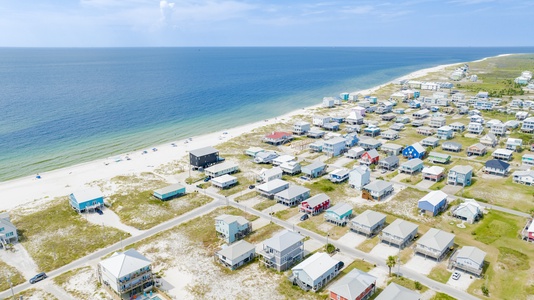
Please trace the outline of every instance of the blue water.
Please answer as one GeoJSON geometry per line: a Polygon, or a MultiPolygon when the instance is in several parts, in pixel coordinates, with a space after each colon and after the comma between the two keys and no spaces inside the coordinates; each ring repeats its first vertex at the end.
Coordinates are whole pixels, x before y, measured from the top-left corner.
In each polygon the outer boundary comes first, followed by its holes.
{"type": "Polygon", "coordinates": [[[517,53],[534,52],[534,48],[114,48],[92,49],[39,49],[3,48],[0,54],[0,181],[11,179],[110,156],[195,135],[216,131],[279,115],[292,110],[319,103],[324,96],[332,96],[374,86],[419,69],[442,64],[474,60],[503,53],[517,53]]]}

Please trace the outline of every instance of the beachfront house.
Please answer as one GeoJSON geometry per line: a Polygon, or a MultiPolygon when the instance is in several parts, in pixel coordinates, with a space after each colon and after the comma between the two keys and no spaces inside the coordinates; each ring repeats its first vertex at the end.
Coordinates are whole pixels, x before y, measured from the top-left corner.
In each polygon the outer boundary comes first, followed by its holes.
{"type": "Polygon", "coordinates": [[[377,150],[375,149],[371,149],[363,154],[360,159],[360,164],[369,166],[373,164],[378,164],[379,160],[379,154],[377,150]]]}
{"type": "Polygon", "coordinates": [[[422,170],[422,176],[423,180],[428,180],[437,182],[442,180],[445,177],[444,168],[439,166],[431,166],[429,167],[424,167],[422,170]]]}
{"type": "Polygon", "coordinates": [[[462,144],[460,143],[449,141],[442,143],[442,150],[447,151],[456,152],[460,152],[462,149],[462,144]]]}
{"type": "Polygon", "coordinates": [[[150,260],[134,249],[130,249],[123,252],[116,252],[110,257],[98,263],[97,271],[99,282],[112,297],[122,299],[128,299],[135,295],[151,291],[154,286],[154,280],[152,272],[152,264],[150,260]]]}
{"type": "Polygon", "coordinates": [[[503,160],[509,161],[512,160],[514,151],[505,149],[496,149],[492,154],[493,158],[503,160]]]}
{"type": "Polygon", "coordinates": [[[450,126],[443,126],[437,129],[437,138],[446,140],[451,139],[454,137],[454,131],[452,127],[450,126]]]}
{"type": "Polygon", "coordinates": [[[219,156],[219,151],[212,147],[205,147],[189,151],[190,165],[195,169],[205,168],[217,163],[221,160],[219,156]]]}
{"type": "Polygon", "coordinates": [[[289,183],[283,180],[279,179],[275,179],[270,181],[269,181],[260,185],[256,187],[257,190],[261,195],[271,199],[273,199],[275,194],[279,193],[279,192],[289,188],[289,183]]]}
{"type": "Polygon", "coordinates": [[[380,169],[385,170],[389,170],[387,171],[393,170],[398,167],[399,163],[399,158],[396,156],[389,156],[379,161],[378,165],[380,169]]]}
{"type": "Polygon", "coordinates": [[[432,191],[430,192],[418,201],[418,209],[422,212],[430,215],[435,216],[444,211],[447,207],[447,194],[439,190],[436,191],[432,191]]]}
{"type": "Polygon", "coordinates": [[[245,150],[245,155],[253,157],[255,157],[258,153],[262,152],[266,151],[265,150],[259,147],[249,147],[249,148],[245,150]]]}
{"type": "Polygon", "coordinates": [[[330,206],[330,201],[329,196],[323,193],[316,195],[301,202],[300,206],[299,207],[299,211],[302,212],[312,215],[316,215],[329,208],[330,206]]]}
{"type": "Polygon", "coordinates": [[[482,124],[475,122],[470,122],[468,125],[467,129],[468,133],[473,134],[479,135],[480,134],[483,132],[484,128],[482,124]]]}
{"type": "Polygon", "coordinates": [[[94,187],[83,190],[75,192],[69,195],[69,202],[70,204],[76,212],[80,213],[89,211],[93,211],[98,208],[101,209],[104,205],[104,196],[98,188],[94,188],[94,187]]]}
{"type": "Polygon", "coordinates": [[[329,180],[334,183],[340,183],[348,179],[349,177],[350,170],[349,170],[345,168],[339,168],[329,173],[329,180]]]}
{"type": "Polygon", "coordinates": [[[260,171],[259,178],[258,180],[263,183],[264,183],[277,179],[282,179],[283,173],[282,169],[279,167],[274,167],[270,169],[263,169],[260,171]]]}
{"type": "Polygon", "coordinates": [[[387,181],[381,180],[376,180],[366,185],[362,189],[362,197],[363,199],[380,201],[389,195],[393,193],[394,189],[392,183],[387,181]]]}
{"type": "Polygon", "coordinates": [[[413,175],[414,174],[422,170],[424,166],[423,167],[423,162],[421,159],[417,158],[416,159],[412,159],[408,161],[401,164],[399,168],[399,172],[401,173],[405,173],[413,175]]]}
{"type": "Polygon", "coordinates": [[[479,220],[482,216],[482,210],[480,205],[473,199],[465,199],[465,201],[461,203],[451,211],[452,216],[468,222],[472,224],[479,220]]]}
{"type": "Polygon", "coordinates": [[[470,246],[464,246],[453,254],[449,262],[449,269],[459,269],[477,276],[481,275],[483,271],[484,261],[486,254],[485,252],[476,247],[470,246]]]}
{"type": "Polygon", "coordinates": [[[438,146],[439,144],[439,139],[434,137],[428,137],[422,140],[421,140],[420,144],[425,147],[430,147],[434,148],[438,146]]]}
{"type": "Polygon", "coordinates": [[[501,123],[497,123],[490,126],[490,133],[491,133],[497,136],[502,136],[506,135],[507,129],[505,124],[501,123]]]}
{"type": "Polygon", "coordinates": [[[428,109],[422,109],[412,114],[412,116],[416,119],[421,119],[425,118],[429,116],[430,112],[428,109]]]}
{"type": "Polygon", "coordinates": [[[329,287],[329,300],[366,300],[371,298],[376,291],[376,282],[377,278],[369,274],[358,269],[352,269],[351,271],[329,287]]]}
{"type": "Polygon", "coordinates": [[[365,152],[365,149],[361,147],[355,147],[353,148],[348,150],[345,154],[346,157],[353,159],[357,159],[361,157],[365,152]]]}
{"type": "Polygon", "coordinates": [[[355,232],[369,237],[373,236],[379,232],[384,226],[386,219],[386,215],[375,211],[370,210],[366,210],[351,220],[350,225],[350,229],[355,232]]]}
{"type": "MultiPolygon", "coordinates": [[[[351,111],[348,117],[345,118],[345,122],[348,124],[353,125],[360,125],[364,123],[364,118],[362,114],[362,113],[352,110],[351,111]]],[[[363,111],[365,111],[364,108],[363,111]]]]}
{"type": "Polygon", "coordinates": [[[17,242],[18,242],[18,238],[17,229],[10,219],[9,215],[6,211],[5,213],[0,213],[0,248],[2,248],[7,249],[9,244],[13,244],[17,242]]]}
{"type": "Polygon", "coordinates": [[[381,131],[379,127],[370,125],[369,127],[364,128],[363,133],[363,135],[370,137],[374,137],[379,136],[381,131]]]}
{"type": "Polygon", "coordinates": [[[291,141],[293,137],[292,133],[286,132],[270,132],[272,133],[266,135],[263,139],[264,142],[275,146],[284,144],[291,141]]]}
{"type": "Polygon", "coordinates": [[[531,186],[534,185],[534,171],[530,170],[526,170],[524,171],[516,171],[512,173],[512,176],[513,182],[531,186]]]}
{"type": "Polygon", "coordinates": [[[286,189],[274,195],[277,202],[285,205],[290,207],[295,206],[299,204],[304,200],[308,199],[310,196],[310,189],[297,185],[293,185],[286,189]]]}
{"type": "Polygon", "coordinates": [[[417,241],[415,249],[415,253],[422,255],[426,258],[429,257],[439,261],[444,257],[449,250],[453,248],[455,235],[450,233],[440,230],[434,228],[430,228],[426,234],[425,234],[417,241]]]}
{"type": "Polygon", "coordinates": [[[463,132],[465,129],[465,125],[462,123],[458,122],[454,122],[449,125],[453,130],[453,131],[458,132],[463,132]]]}
{"type": "Polygon", "coordinates": [[[387,130],[381,133],[381,137],[388,140],[394,140],[400,137],[397,131],[393,130],[387,130]]]}
{"type": "Polygon", "coordinates": [[[287,162],[291,161],[295,161],[297,159],[293,156],[289,155],[282,155],[272,160],[272,165],[275,166],[279,166],[284,163],[287,162]]]}
{"type": "Polygon", "coordinates": [[[258,152],[254,157],[254,163],[261,164],[266,163],[264,164],[270,163],[279,156],[276,152],[272,151],[261,151],[263,152],[258,152]]]}
{"type": "Polygon", "coordinates": [[[522,157],[522,164],[525,165],[534,165],[534,154],[524,154],[522,157]]]}
{"type": "Polygon", "coordinates": [[[234,176],[226,174],[212,179],[211,181],[211,185],[218,188],[223,189],[229,188],[233,186],[238,184],[238,178],[234,176]]]}
{"type": "Polygon", "coordinates": [[[301,173],[301,166],[299,162],[295,161],[288,161],[290,162],[285,162],[280,165],[279,167],[282,169],[283,173],[290,175],[293,175],[301,173]]]}
{"type": "Polygon", "coordinates": [[[307,177],[312,178],[316,178],[321,176],[325,173],[326,169],[326,164],[323,163],[318,161],[315,161],[309,165],[305,166],[302,167],[302,173],[304,173],[307,177]]]}
{"type": "Polygon", "coordinates": [[[357,166],[357,167],[350,171],[349,174],[349,186],[353,188],[360,189],[365,185],[369,183],[370,181],[370,173],[371,173],[370,169],[366,166],[357,166]]]}
{"type": "Polygon", "coordinates": [[[396,123],[402,124],[406,124],[410,122],[412,120],[409,117],[405,116],[397,116],[396,121],[395,119],[396,123]]]}
{"type": "Polygon", "coordinates": [[[486,161],[485,165],[484,170],[485,173],[495,175],[506,176],[510,170],[510,164],[507,163],[501,160],[496,159],[493,159],[486,161]]]}
{"type": "Polygon", "coordinates": [[[322,127],[325,126],[323,125],[332,121],[332,119],[330,116],[314,115],[312,118],[312,122],[314,126],[322,127]]]}
{"type": "Polygon", "coordinates": [[[339,203],[327,209],[324,216],[326,221],[330,222],[339,226],[345,226],[349,220],[352,215],[353,209],[352,205],[351,205],[347,203],[339,203]]]}
{"type": "Polygon", "coordinates": [[[165,201],[184,195],[185,195],[186,191],[186,188],[182,185],[178,183],[177,183],[155,190],[154,189],[153,196],[160,200],[165,201]]]}
{"type": "Polygon", "coordinates": [[[446,164],[450,162],[451,158],[451,156],[450,155],[437,152],[430,152],[428,156],[428,161],[429,161],[433,163],[439,163],[446,164]]]}
{"type": "Polygon", "coordinates": [[[411,242],[416,238],[418,230],[418,225],[401,219],[397,219],[382,230],[380,236],[380,241],[389,245],[393,245],[401,249],[402,249],[410,245],[411,242]]]}
{"type": "Polygon", "coordinates": [[[457,165],[450,169],[447,178],[447,184],[452,185],[458,185],[467,186],[471,185],[471,180],[473,172],[473,168],[471,166],[467,165],[457,165]]]}
{"type": "Polygon", "coordinates": [[[377,300],[421,300],[421,295],[416,292],[392,282],[374,299],[377,300]]]}
{"type": "Polygon", "coordinates": [[[329,108],[334,107],[335,103],[335,101],[334,97],[323,97],[322,106],[324,108],[329,108]]]}
{"type": "Polygon", "coordinates": [[[321,252],[317,252],[296,266],[292,268],[292,274],[289,279],[293,284],[297,285],[305,291],[311,290],[315,292],[319,290],[334,278],[337,276],[342,266],[338,260],[333,259],[330,255],[321,252]]]}
{"type": "Polygon", "coordinates": [[[324,142],[322,151],[327,155],[335,157],[340,155],[346,151],[346,141],[344,138],[340,137],[336,137],[325,141],[324,142]]]}
{"type": "Polygon", "coordinates": [[[300,122],[296,122],[293,126],[293,134],[300,135],[304,135],[308,133],[310,131],[311,127],[310,123],[309,122],[299,121],[300,122]]]}
{"type": "Polygon", "coordinates": [[[235,270],[241,266],[248,263],[253,261],[256,254],[256,246],[243,240],[242,240],[230,245],[223,245],[221,250],[217,251],[215,254],[218,262],[227,267],[231,270],[235,270]]]}
{"type": "Polygon", "coordinates": [[[209,176],[210,178],[214,178],[227,174],[231,174],[235,173],[239,171],[239,167],[236,163],[229,161],[224,161],[224,162],[211,166],[205,169],[205,175],[209,176]]]}
{"type": "Polygon", "coordinates": [[[385,154],[389,156],[392,155],[397,156],[401,154],[402,152],[403,147],[400,145],[390,143],[386,143],[388,144],[385,144],[380,147],[380,151],[385,153],[385,154]]]}
{"type": "Polygon", "coordinates": [[[358,145],[366,150],[375,149],[379,148],[382,144],[381,142],[375,139],[371,138],[362,138],[358,143],[358,145]]]}
{"type": "Polygon", "coordinates": [[[534,131],[534,117],[530,117],[525,119],[524,119],[522,124],[521,131],[529,133],[534,131]]]}
{"type": "Polygon", "coordinates": [[[466,150],[467,156],[477,155],[478,156],[482,156],[486,154],[487,150],[487,146],[486,146],[481,143],[476,143],[476,144],[469,146],[466,150]]]}
{"type": "Polygon", "coordinates": [[[520,151],[523,144],[523,140],[522,139],[512,138],[508,138],[506,142],[505,147],[506,149],[519,152],[520,151]]]}
{"type": "Polygon", "coordinates": [[[251,233],[252,229],[251,223],[243,217],[239,216],[229,215],[224,214],[215,218],[215,227],[218,237],[222,239],[229,244],[241,239],[247,235],[251,233]]]}
{"type": "Polygon", "coordinates": [[[413,143],[415,144],[405,147],[402,153],[404,157],[410,160],[415,159],[423,159],[426,153],[426,149],[419,143],[413,143]]]}
{"type": "Polygon", "coordinates": [[[290,268],[295,263],[302,260],[304,255],[304,249],[303,236],[295,232],[287,230],[283,230],[272,237],[264,241],[262,249],[259,253],[261,256],[261,262],[266,266],[274,269],[280,272],[282,272],[290,268]]]}

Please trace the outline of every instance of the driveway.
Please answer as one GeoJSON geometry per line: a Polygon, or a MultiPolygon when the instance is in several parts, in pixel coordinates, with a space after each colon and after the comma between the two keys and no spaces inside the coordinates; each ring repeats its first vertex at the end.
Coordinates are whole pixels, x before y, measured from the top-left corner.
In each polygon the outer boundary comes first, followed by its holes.
{"type": "Polygon", "coordinates": [[[19,243],[15,243],[13,246],[14,251],[5,251],[4,249],[0,249],[0,259],[9,265],[15,268],[20,272],[21,272],[25,279],[29,279],[28,280],[38,273],[38,267],[34,261],[24,247],[19,243]]]}
{"type": "MultiPolygon", "coordinates": [[[[270,212],[276,213],[276,212],[288,209],[288,207],[280,203],[278,203],[274,205],[263,210],[262,212],[267,213],[272,213],[270,212]]],[[[274,200],[268,200],[271,201],[276,201],[274,200]]]]}
{"type": "Polygon", "coordinates": [[[335,161],[333,165],[340,167],[342,167],[347,164],[353,161],[354,160],[346,157],[340,157],[335,161]]]}
{"type": "Polygon", "coordinates": [[[462,189],[462,186],[446,185],[440,190],[447,194],[452,195],[454,195],[462,189]]]}
{"type": "Polygon", "coordinates": [[[458,289],[466,291],[469,287],[477,278],[474,276],[458,269],[454,271],[460,272],[461,276],[458,280],[456,280],[452,279],[452,275],[447,282],[447,284],[458,289]]]}
{"type": "Polygon", "coordinates": [[[270,221],[269,219],[259,218],[251,222],[252,226],[252,230],[254,231],[267,225],[271,222],[270,221]]]}
{"type": "Polygon", "coordinates": [[[118,229],[129,233],[133,236],[136,236],[144,232],[134,227],[123,224],[117,214],[110,209],[103,208],[103,215],[99,215],[98,213],[84,213],[83,216],[85,216],[88,221],[96,225],[104,226],[113,227],[118,229]]]}
{"type": "Polygon", "coordinates": [[[434,267],[438,265],[438,262],[430,258],[424,258],[424,257],[417,254],[416,253],[405,265],[401,266],[401,274],[402,272],[402,268],[404,267],[422,274],[427,275],[429,274],[434,267]]]}
{"type": "Polygon", "coordinates": [[[410,177],[410,175],[405,173],[400,173],[402,174],[399,174],[392,178],[391,181],[400,182],[401,182],[401,180],[405,179],[410,177]]]}
{"type": "Polygon", "coordinates": [[[437,182],[428,180],[423,180],[414,186],[418,187],[416,188],[424,189],[428,189],[437,182]]]}
{"type": "MultiPolygon", "coordinates": [[[[376,282],[377,286],[385,288],[387,284],[389,278],[389,274],[387,269],[379,267],[376,267],[367,273],[371,275],[377,277],[377,278],[376,282]]],[[[392,275],[394,271],[392,268],[392,275]]]]}
{"type": "Polygon", "coordinates": [[[324,244],[318,241],[313,239],[310,239],[304,242],[304,254],[305,256],[314,251],[324,246],[324,244]]]}
{"type": "Polygon", "coordinates": [[[399,248],[395,247],[389,246],[383,243],[378,243],[370,252],[370,253],[385,260],[390,256],[397,256],[399,253],[399,248]]]}
{"type": "Polygon", "coordinates": [[[355,248],[360,245],[360,244],[366,240],[366,237],[364,236],[351,231],[349,231],[344,235],[336,241],[340,243],[347,247],[354,248],[355,248]]]}

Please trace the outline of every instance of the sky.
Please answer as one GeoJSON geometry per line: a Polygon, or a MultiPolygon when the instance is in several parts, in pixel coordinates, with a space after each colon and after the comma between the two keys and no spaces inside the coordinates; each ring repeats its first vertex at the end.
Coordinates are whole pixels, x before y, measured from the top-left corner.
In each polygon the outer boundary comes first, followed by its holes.
{"type": "Polygon", "coordinates": [[[393,1],[367,0],[338,1],[264,0],[0,0],[0,47],[145,47],[178,46],[196,47],[205,46],[466,46],[534,46],[532,31],[534,27],[534,0],[397,0],[393,1]]]}

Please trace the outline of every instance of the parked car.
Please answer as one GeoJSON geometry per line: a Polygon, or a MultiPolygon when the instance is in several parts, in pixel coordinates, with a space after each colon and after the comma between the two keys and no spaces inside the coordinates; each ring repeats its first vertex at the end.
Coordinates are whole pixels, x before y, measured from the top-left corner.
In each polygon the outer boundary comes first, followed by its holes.
{"type": "Polygon", "coordinates": [[[46,273],[42,272],[43,273],[40,273],[36,275],[29,280],[30,283],[33,284],[42,280],[46,279],[47,277],[46,273]]]}
{"type": "Polygon", "coordinates": [[[95,210],[99,215],[103,215],[103,211],[99,208],[95,208],[95,210]]]}
{"type": "Polygon", "coordinates": [[[204,182],[206,182],[210,181],[211,178],[209,176],[205,178],[204,177],[204,182]]]}
{"type": "Polygon", "coordinates": [[[452,278],[453,280],[457,280],[461,277],[461,273],[460,273],[456,271],[452,274],[452,278]]]}
{"type": "Polygon", "coordinates": [[[309,215],[307,214],[305,214],[300,217],[300,221],[303,221],[308,219],[309,217],[309,215]]]}
{"type": "Polygon", "coordinates": [[[250,184],[249,189],[254,189],[255,187],[255,185],[251,185],[250,184]]]}

